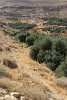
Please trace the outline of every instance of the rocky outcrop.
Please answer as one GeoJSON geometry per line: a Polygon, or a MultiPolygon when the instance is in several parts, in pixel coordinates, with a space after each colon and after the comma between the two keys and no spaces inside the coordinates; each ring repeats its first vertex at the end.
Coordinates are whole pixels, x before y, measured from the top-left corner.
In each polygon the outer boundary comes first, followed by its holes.
{"type": "Polygon", "coordinates": [[[22,96],[17,92],[8,92],[7,90],[0,88],[0,100],[24,100],[24,96],[22,96]]]}

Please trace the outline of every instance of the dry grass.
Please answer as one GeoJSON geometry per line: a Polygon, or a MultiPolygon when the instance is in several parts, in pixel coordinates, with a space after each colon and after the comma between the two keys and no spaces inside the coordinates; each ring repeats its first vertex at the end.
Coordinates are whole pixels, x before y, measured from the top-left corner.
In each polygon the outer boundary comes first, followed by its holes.
{"type": "Polygon", "coordinates": [[[7,68],[5,67],[7,66],[1,65],[0,66],[0,78],[4,77],[9,78],[11,78],[11,75],[8,73],[9,69],[7,68]]]}
{"type": "Polygon", "coordinates": [[[28,99],[26,100],[31,100],[29,99],[34,100],[45,100],[45,94],[44,89],[40,88],[35,86],[35,87],[30,86],[26,84],[22,85],[21,83],[15,81],[11,81],[11,80],[6,78],[2,78],[1,80],[0,78],[0,87],[6,89],[11,92],[18,92],[22,95],[23,95],[28,99]]]}
{"type": "Polygon", "coordinates": [[[14,83],[16,82],[11,81],[7,78],[1,78],[0,81],[0,87],[8,90],[9,91],[14,91],[15,86],[17,88],[16,86],[18,86],[14,83]]]}

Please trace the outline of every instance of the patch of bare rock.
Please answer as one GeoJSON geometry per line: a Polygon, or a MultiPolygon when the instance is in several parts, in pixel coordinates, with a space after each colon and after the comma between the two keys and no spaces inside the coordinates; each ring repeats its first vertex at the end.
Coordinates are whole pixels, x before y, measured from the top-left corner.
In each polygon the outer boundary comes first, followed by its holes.
{"type": "Polygon", "coordinates": [[[24,100],[24,96],[22,96],[17,92],[10,92],[10,94],[7,90],[0,88],[0,100],[24,100]]]}

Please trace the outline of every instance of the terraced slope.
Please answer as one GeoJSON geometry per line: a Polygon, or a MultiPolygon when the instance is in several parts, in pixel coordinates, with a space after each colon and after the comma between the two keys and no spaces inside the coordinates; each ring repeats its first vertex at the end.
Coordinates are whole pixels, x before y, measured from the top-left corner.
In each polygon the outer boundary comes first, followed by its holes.
{"type": "Polygon", "coordinates": [[[38,0],[40,1],[31,0],[27,1],[29,0],[10,0],[12,1],[8,0],[4,0],[2,1],[0,0],[0,16],[5,16],[18,17],[22,17],[26,18],[24,17],[28,18],[26,17],[30,18],[33,17],[31,18],[35,17],[33,18],[43,17],[47,16],[47,17],[51,16],[58,17],[67,17],[67,0],[58,0],[60,1],[56,0],[57,1],[53,0],[38,0]]]}

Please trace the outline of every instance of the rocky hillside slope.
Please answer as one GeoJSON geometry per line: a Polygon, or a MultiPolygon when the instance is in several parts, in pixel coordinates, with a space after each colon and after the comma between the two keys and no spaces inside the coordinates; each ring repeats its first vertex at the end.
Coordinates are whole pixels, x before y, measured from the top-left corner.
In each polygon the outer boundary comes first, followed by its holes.
{"type": "Polygon", "coordinates": [[[58,0],[60,1],[56,0],[57,1],[53,0],[38,0],[40,1],[31,0],[27,1],[29,0],[10,0],[12,1],[8,0],[4,0],[2,1],[0,0],[0,16],[3,16],[1,15],[5,16],[9,16],[13,17],[11,16],[18,17],[24,17],[28,18],[26,17],[31,18],[32,17],[33,19],[33,17],[35,18],[51,16],[57,17],[55,16],[60,17],[67,17],[67,0],[58,0]]]}
{"type": "Polygon", "coordinates": [[[8,37],[10,36],[4,34],[3,31],[0,31],[0,88],[1,86],[0,93],[0,100],[9,100],[10,97],[10,100],[67,100],[67,80],[66,78],[58,79],[55,77],[53,72],[48,69],[45,65],[41,64],[37,63],[39,62],[34,61],[30,58],[29,53],[30,48],[26,46],[26,44],[21,43],[23,44],[17,43],[12,37],[8,37]]]}

